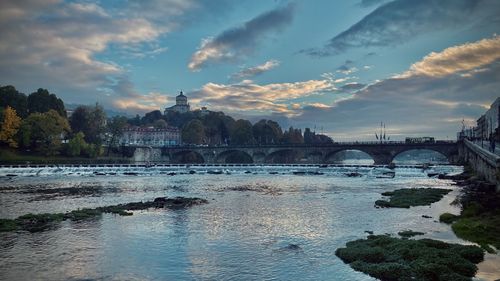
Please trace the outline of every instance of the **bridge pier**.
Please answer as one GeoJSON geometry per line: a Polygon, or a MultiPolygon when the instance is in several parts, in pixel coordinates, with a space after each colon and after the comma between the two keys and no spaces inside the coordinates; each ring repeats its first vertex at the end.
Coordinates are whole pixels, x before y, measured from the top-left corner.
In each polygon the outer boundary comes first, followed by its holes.
{"type": "Polygon", "coordinates": [[[372,153],[369,155],[373,158],[375,166],[376,165],[389,165],[392,161],[394,157],[395,156],[391,153],[372,153]]]}

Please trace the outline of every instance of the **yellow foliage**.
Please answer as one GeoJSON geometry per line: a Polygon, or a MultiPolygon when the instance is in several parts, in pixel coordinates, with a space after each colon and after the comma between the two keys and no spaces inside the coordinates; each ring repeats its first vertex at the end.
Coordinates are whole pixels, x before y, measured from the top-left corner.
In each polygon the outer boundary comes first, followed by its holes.
{"type": "Polygon", "coordinates": [[[3,120],[0,132],[0,141],[7,143],[11,148],[17,148],[18,144],[14,137],[18,131],[21,123],[21,118],[17,114],[15,110],[8,105],[4,112],[3,120]]]}

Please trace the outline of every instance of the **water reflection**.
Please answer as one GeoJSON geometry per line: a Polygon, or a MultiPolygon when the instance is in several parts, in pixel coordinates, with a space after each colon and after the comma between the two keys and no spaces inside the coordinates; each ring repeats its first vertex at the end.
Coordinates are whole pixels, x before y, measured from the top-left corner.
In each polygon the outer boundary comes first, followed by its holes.
{"type": "MultiPolygon", "coordinates": [[[[373,204],[381,192],[404,187],[438,187],[455,189],[451,182],[428,178],[418,169],[398,170],[396,179],[347,178],[334,173],[319,176],[271,175],[267,171],[254,174],[237,173],[217,175],[202,174],[169,176],[155,175],[132,177],[117,176],[101,177],[65,177],[17,178],[0,189],[1,217],[14,217],[29,212],[54,212],[151,199],[160,196],[194,196],[208,199],[210,203],[184,210],[152,210],[135,212],[133,216],[123,217],[107,214],[100,219],[78,222],[65,222],[57,228],[39,233],[0,233],[0,268],[0,280],[46,279],[51,280],[252,280],[331,280],[333,275],[338,280],[373,280],[368,276],[354,271],[340,261],[334,254],[335,250],[349,240],[366,237],[365,231],[373,231],[377,234],[392,233],[408,229],[418,230],[426,233],[425,237],[457,242],[448,225],[434,222],[441,212],[458,212],[457,207],[449,206],[459,191],[455,190],[441,201],[432,205],[407,209],[374,209],[373,204]],[[79,187],[78,186],[118,190],[115,192],[100,192],[98,196],[59,196],[45,200],[29,200],[38,190],[79,187]]],[[[481,277],[490,280],[496,256],[482,266],[481,277]]]]}

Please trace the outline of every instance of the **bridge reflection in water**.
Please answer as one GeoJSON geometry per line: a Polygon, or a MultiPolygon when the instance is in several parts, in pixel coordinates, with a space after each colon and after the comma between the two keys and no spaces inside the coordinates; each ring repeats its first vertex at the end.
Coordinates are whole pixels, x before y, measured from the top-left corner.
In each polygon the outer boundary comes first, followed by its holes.
{"type": "Polygon", "coordinates": [[[375,165],[386,165],[391,163],[395,157],[405,152],[413,150],[429,150],[437,152],[445,156],[450,163],[459,163],[458,143],[449,141],[438,141],[431,143],[379,142],[359,142],[339,143],[320,145],[307,145],[303,144],[291,145],[250,145],[228,146],[182,146],[155,148],[151,147],[134,147],[133,159],[137,162],[166,163],[206,163],[210,164],[223,163],[252,163],[256,164],[273,163],[313,163],[317,164],[330,163],[337,153],[349,150],[361,151],[369,155],[373,160],[375,165]]]}

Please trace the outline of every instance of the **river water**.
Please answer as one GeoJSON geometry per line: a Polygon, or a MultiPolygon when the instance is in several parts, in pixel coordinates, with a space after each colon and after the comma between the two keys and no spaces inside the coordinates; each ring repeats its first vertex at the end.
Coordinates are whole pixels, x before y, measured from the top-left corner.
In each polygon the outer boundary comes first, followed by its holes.
{"type": "MultiPolygon", "coordinates": [[[[316,167],[262,166],[257,167],[231,167],[219,174],[206,173],[221,167],[135,168],[24,168],[0,169],[0,218],[13,218],[28,213],[52,213],[152,199],[162,196],[198,197],[207,199],[210,203],[183,210],[158,210],[136,211],[133,216],[124,217],[106,214],[101,218],[77,222],[65,221],[55,228],[36,233],[20,232],[0,233],[0,280],[374,280],[367,275],[354,271],[334,255],[335,249],[344,246],[347,241],[367,237],[366,231],[372,231],[376,234],[392,234],[409,229],[425,232],[425,237],[458,243],[468,243],[455,237],[449,226],[436,221],[442,212],[460,213],[458,208],[450,205],[459,192],[451,181],[430,178],[419,168],[398,168],[394,179],[373,178],[370,167],[316,167]],[[453,190],[440,201],[429,206],[406,209],[378,209],[373,206],[384,191],[417,187],[449,188],[453,190]],[[361,173],[362,177],[349,178],[344,173],[355,171],[361,173]],[[137,176],[123,175],[124,171],[137,173],[137,176]],[[15,173],[17,177],[4,177],[15,173]]],[[[492,280],[499,277],[499,256],[488,255],[487,261],[481,264],[477,280],[492,280]]],[[[460,173],[461,167],[443,166],[435,168],[452,173],[460,173]]]]}

